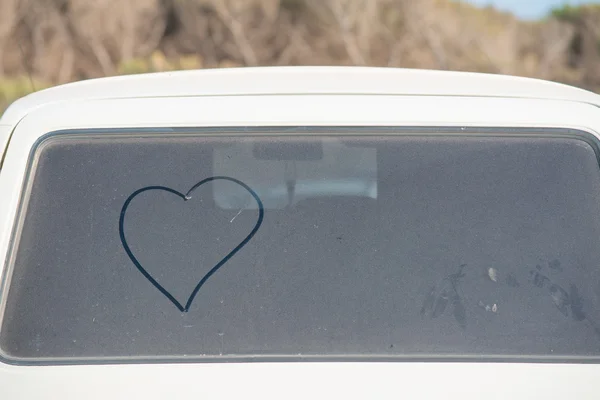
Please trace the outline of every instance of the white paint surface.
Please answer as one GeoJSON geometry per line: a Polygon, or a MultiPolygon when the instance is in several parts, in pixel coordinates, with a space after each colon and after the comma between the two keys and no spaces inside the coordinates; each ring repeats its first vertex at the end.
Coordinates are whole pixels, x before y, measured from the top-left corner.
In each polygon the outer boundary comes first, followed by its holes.
{"type": "MultiPolygon", "coordinates": [[[[10,130],[18,123],[10,143],[0,175],[0,267],[4,266],[30,149],[41,136],[51,131],[78,129],[256,126],[434,126],[465,127],[555,127],[580,129],[600,138],[600,100],[594,94],[558,85],[508,78],[482,78],[469,75],[440,75],[428,72],[416,73],[398,72],[398,83],[390,81],[393,72],[369,70],[361,82],[362,68],[352,72],[320,69],[322,76],[301,77],[299,82],[288,82],[282,70],[274,70],[273,82],[269,85],[266,71],[252,83],[240,71],[214,82],[195,73],[181,74],[170,80],[170,75],[90,82],[36,95],[15,104],[0,123],[0,148],[6,141],[10,130]]],[[[32,367],[7,365],[0,362],[0,399],[62,399],[265,398],[342,398],[513,399],[600,399],[600,365],[477,363],[273,363],[105,365],[32,367]]]]}

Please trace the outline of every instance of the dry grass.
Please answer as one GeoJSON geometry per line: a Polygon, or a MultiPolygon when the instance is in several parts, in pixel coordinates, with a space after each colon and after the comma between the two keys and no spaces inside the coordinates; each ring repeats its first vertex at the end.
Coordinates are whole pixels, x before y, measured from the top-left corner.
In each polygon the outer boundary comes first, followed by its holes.
{"type": "Polygon", "coordinates": [[[39,87],[75,80],[109,75],[236,65],[367,65],[478,71],[531,76],[564,82],[600,92],[600,7],[565,8],[540,22],[525,22],[489,7],[481,9],[458,1],[443,0],[82,0],[0,0],[0,107],[32,89],[25,76],[32,76],[39,87]]]}

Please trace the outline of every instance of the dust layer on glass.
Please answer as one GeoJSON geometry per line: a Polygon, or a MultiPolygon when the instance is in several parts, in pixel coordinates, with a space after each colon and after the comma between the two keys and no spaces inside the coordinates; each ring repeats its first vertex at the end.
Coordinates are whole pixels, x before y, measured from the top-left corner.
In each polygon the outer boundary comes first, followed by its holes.
{"type": "Polygon", "coordinates": [[[144,358],[187,359],[284,356],[461,357],[481,356],[590,358],[600,356],[600,246],[600,171],[595,150],[580,138],[541,136],[348,135],[264,136],[244,135],[149,137],[55,136],[38,148],[22,225],[18,231],[0,334],[0,348],[5,358],[16,360],[62,360],[144,358]]]}

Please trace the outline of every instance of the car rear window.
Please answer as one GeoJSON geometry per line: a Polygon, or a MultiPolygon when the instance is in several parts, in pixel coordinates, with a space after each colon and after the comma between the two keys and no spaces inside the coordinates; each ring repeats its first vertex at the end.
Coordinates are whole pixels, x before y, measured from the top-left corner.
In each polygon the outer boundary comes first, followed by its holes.
{"type": "Polygon", "coordinates": [[[75,133],[50,135],[34,149],[4,280],[0,345],[2,356],[9,361],[45,362],[111,360],[159,360],[296,359],[355,357],[362,359],[492,358],[529,359],[553,358],[588,359],[600,356],[600,172],[594,139],[556,132],[462,134],[365,130],[297,132],[255,129],[251,131],[153,134],[75,133]]]}

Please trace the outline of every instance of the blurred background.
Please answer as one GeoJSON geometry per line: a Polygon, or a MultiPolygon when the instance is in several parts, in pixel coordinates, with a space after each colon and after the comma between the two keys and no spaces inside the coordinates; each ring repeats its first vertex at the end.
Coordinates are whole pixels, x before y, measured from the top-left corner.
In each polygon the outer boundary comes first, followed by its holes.
{"type": "Polygon", "coordinates": [[[0,0],[0,112],[15,99],[33,91],[66,82],[104,76],[185,69],[270,65],[362,65],[473,71],[537,77],[561,82],[600,92],[600,1],[520,0],[117,0],[0,0]]]}

